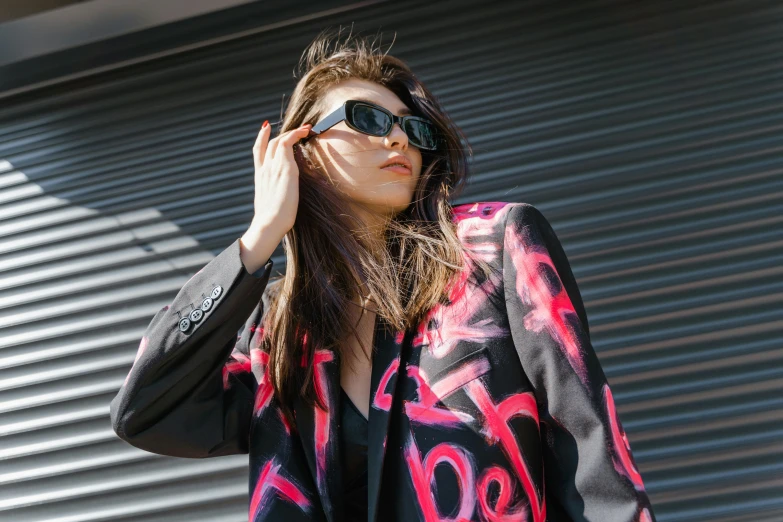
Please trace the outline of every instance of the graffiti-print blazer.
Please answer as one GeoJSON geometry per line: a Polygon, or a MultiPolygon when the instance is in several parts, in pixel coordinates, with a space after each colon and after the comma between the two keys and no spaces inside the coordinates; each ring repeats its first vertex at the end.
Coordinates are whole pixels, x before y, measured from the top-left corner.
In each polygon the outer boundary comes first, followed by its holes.
{"type": "MultiPolygon", "coordinates": [[[[654,515],[613,401],[612,393],[591,344],[584,304],[564,251],[549,223],[535,207],[526,203],[476,202],[453,207],[459,237],[472,253],[492,265],[495,275],[482,278],[471,259],[455,280],[448,300],[432,309],[425,320],[409,331],[393,331],[381,317],[376,318],[368,449],[368,521],[593,521],[597,522],[654,521],[654,515]]],[[[295,404],[296,427],[285,422],[269,382],[266,353],[259,348],[272,260],[252,275],[243,267],[238,239],[187,281],[171,303],[155,314],[142,339],[133,366],[109,410],[116,434],[132,445],[157,454],[194,458],[249,453],[249,521],[341,521],[343,511],[340,438],[340,374],[334,351],[318,350],[314,385],[329,407],[325,410],[295,404]]]]}

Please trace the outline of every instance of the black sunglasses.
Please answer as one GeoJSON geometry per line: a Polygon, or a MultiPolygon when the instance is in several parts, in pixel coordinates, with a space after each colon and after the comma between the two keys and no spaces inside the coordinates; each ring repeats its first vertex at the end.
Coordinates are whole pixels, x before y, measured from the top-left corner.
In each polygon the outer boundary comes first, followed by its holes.
{"type": "Polygon", "coordinates": [[[441,141],[437,129],[430,120],[412,115],[397,116],[381,106],[368,102],[356,100],[347,100],[338,108],[325,117],[313,127],[307,137],[300,140],[303,142],[314,136],[318,135],[335,125],[344,120],[349,127],[357,131],[368,135],[382,137],[390,134],[394,124],[398,123],[408,137],[410,144],[420,149],[431,151],[437,150],[441,141]]]}

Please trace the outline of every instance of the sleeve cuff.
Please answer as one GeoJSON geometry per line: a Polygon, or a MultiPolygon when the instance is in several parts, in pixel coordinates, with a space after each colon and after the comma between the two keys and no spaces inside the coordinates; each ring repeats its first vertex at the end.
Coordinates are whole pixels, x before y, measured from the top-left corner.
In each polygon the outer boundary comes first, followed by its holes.
{"type": "Polygon", "coordinates": [[[251,274],[253,277],[260,278],[264,276],[268,271],[270,271],[273,265],[273,261],[270,257],[260,268],[251,274]]]}

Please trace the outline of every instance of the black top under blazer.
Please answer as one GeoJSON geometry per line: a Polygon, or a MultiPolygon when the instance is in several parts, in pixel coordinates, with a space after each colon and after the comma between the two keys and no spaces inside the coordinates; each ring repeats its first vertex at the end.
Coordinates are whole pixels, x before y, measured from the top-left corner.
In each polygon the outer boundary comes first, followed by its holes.
{"type": "MultiPolygon", "coordinates": [[[[368,520],[401,522],[442,520],[644,522],[656,520],[604,374],[591,343],[583,302],[563,248],[548,221],[534,206],[525,203],[473,202],[453,207],[459,237],[472,253],[489,263],[497,274],[483,279],[471,261],[455,279],[448,300],[434,307],[416,328],[395,332],[380,316],[376,320],[368,431],[368,520]]],[[[238,238],[183,285],[171,304],[159,310],[148,325],[131,370],[109,408],[113,428],[118,436],[133,446],[162,455],[197,458],[249,453],[249,521],[339,521],[344,520],[339,363],[331,350],[316,352],[314,384],[328,406],[327,411],[294,403],[296,426],[286,425],[269,382],[266,353],[259,348],[272,260],[252,275],[243,267],[238,238]]]]}

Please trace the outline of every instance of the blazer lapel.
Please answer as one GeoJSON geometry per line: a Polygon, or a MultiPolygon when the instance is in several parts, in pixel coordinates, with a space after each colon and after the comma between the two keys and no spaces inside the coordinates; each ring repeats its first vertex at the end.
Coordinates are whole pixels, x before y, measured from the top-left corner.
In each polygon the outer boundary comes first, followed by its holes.
{"type": "Polygon", "coordinates": [[[386,442],[393,399],[398,379],[401,352],[405,335],[404,331],[394,332],[383,318],[377,317],[375,328],[375,345],[377,349],[374,355],[372,364],[368,440],[368,520],[372,522],[376,521],[383,465],[386,447],[386,442]]]}
{"type": "MultiPolygon", "coordinates": [[[[310,471],[316,485],[327,522],[338,522],[344,519],[342,461],[338,425],[340,418],[340,374],[339,361],[331,350],[319,350],[316,355],[315,385],[318,392],[322,394],[328,407],[327,411],[305,405],[299,396],[295,400],[295,413],[297,426],[310,471]]],[[[376,521],[383,465],[392,404],[397,382],[402,348],[406,333],[393,331],[382,317],[376,315],[375,332],[375,347],[371,376],[371,399],[368,424],[368,521],[376,521]]]]}
{"type": "Polygon", "coordinates": [[[299,396],[295,401],[295,410],[296,422],[308,464],[320,498],[326,520],[330,522],[338,522],[343,520],[343,483],[338,425],[340,418],[340,374],[339,361],[333,351],[324,349],[316,352],[314,373],[316,390],[328,407],[327,411],[305,405],[299,396]]]}

